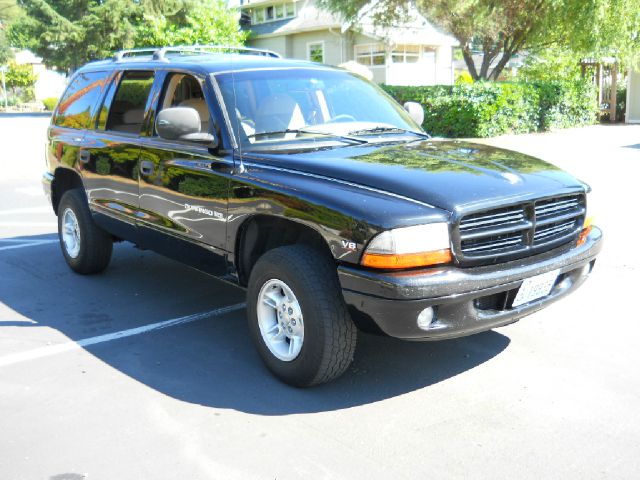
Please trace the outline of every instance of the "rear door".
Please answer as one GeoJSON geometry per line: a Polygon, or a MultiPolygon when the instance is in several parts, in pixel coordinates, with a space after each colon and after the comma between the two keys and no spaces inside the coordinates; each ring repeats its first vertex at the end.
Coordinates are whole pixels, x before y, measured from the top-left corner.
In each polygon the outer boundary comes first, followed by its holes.
{"type": "Polygon", "coordinates": [[[79,154],[82,164],[85,187],[90,205],[99,224],[114,234],[128,240],[137,241],[136,220],[139,216],[139,171],[140,137],[142,132],[154,78],[154,71],[137,70],[116,72],[100,109],[95,130],[88,131],[83,142],[84,146],[79,154]]]}

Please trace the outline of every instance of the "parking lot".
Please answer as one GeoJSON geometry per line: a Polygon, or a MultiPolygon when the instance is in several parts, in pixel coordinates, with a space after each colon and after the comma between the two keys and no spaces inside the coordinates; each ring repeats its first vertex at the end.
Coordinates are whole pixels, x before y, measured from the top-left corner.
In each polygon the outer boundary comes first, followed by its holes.
{"type": "Polygon", "coordinates": [[[493,139],[488,142],[538,155],[559,165],[593,186],[591,212],[605,231],[605,247],[591,278],[575,295],[515,324],[472,337],[435,343],[414,343],[361,334],[351,370],[336,382],[307,390],[292,389],[276,381],[263,366],[248,337],[242,290],[127,243],[116,244],[111,265],[103,275],[81,277],[68,270],[57,244],[56,218],[43,197],[40,180],[44,165],[44,140],[47,116],[0,116],[0,479],[119,479],[478,478],[638,478],[640,467],[640,319],[635,301],[639,291],[637,184],[640,177],[640,126],[597,126],[551,133],[493,139]]]}

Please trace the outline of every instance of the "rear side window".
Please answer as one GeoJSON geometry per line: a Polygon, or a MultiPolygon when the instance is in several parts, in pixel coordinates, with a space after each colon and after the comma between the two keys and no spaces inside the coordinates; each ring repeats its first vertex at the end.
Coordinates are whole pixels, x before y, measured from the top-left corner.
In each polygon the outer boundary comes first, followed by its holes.
{"type": "Polygon", "coordinates": [[[153,72],[128,71],[123,74],[117,90],[109,109],[106,125],[106,130],[117,131],[135,134],[139,134],[143,124],[145,110],[150,91],[153,83],[153,72]]]}
{"type": "Polygon", "coordinates": [[[85,129],[90,128],[92,119],[98,102],[107,83],[109,72],[85,72],[76,75],[68,87],[60,101],[53,122],[55,125],[69,128],[80,129],[85,129]]]}

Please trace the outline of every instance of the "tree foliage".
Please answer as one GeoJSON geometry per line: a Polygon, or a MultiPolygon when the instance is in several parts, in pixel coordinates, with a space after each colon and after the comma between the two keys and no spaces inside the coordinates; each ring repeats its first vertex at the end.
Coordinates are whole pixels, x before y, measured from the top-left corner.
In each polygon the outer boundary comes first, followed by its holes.
{"type": "Polygon", "coordinates": [[[553,46],[564,48],[583,56],[615,56],[624,63],[636,64],[640,55],[640,0],[414,0],[354,0],[346,3],[341,0],[322,0],[322,4],[331,10],[341,14],[355,25],[364,14],[369,15],[377,25],[390,26],[405,22],[413,7],[436,25],[451,33],[460,43],[463,56],[471,75],[476,79],[497,79],[511,57],[522,50],[537,51],[553,46]],[[473,61],[473,53],[476,48],[482,53],[482,63],[477,67],[473,61]]]}
{"type": "Polygon", "coordinates": [[[13,44],[19,47],[30,48],[43,58],[45,64],[64,70],[74,70],[88,61],[107,57],[118,49],[150,46],[161,46],[176,43],[241,43],[245,38],[238,30],[238,23],[234,12],[226,8],[222,0],[142,0],[133,2],[129,0],[17,0],[26,14],[11,26],[10,37],[13,44]]]}
{"type": "Polygon", "coordinates": [[[20,10],[15,0],[0,0],[0,65],[6,64],[12,57],[12,52],[11,52],[9,39],[7,33],[9,27],[9,23],[15,19],[20,14],[20,10]]]}
{"type": "Polygon", "coordinates": [[[246,38],[246,34],[238,30],[238,20],[234,13],[230,12],[223,2],[209,0],[191,4],[188,9],[182,9],[177,12],[181,17],[176,19],[176,14],[168,15],[161,12],[149,12],[144,14],[144,20],[140,25],[136,33],[136,46],[180,45],[211,44],[237,46],[242,44],[246,38]]]}
{"type": "Polygon", "coordinates": [[[37,74],[35,74],[31,65],[18,65],[13,61],[9,61],[7,70],[5,74],[6,86],[10,95],[20,101],[30,101],[34,99],[34,86],[37,79],[37,74]]]}

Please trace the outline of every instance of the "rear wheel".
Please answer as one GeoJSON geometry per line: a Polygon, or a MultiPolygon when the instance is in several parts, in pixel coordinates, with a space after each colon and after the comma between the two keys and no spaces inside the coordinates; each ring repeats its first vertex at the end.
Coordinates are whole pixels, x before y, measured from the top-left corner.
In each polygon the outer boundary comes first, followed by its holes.
{"type": "Polygon", "coordinates": [[[273,249],[264,254],[253,268],[249,282],[247,295],[249,328],[254,342],[266,366],[283,382],[296,386],[303,387],[324,383],[340,376],[350,365],[355,350],[357,331],[349,315],[342,296],[333,262],[319,251],[306,246],[295,245],[273,249]]]}
{"type": "Polygon", "coordinates": [[[58,234],[64,258],[71,269],[78,273],[85,274],[97,273],[103,271],[108,265],[111,257],[113,241],[112,236],[100,228],[94,222],[88,207],[85,197],[80,189],[72,189],[64,193],[60,201],[58,212],[58,234]]]}

